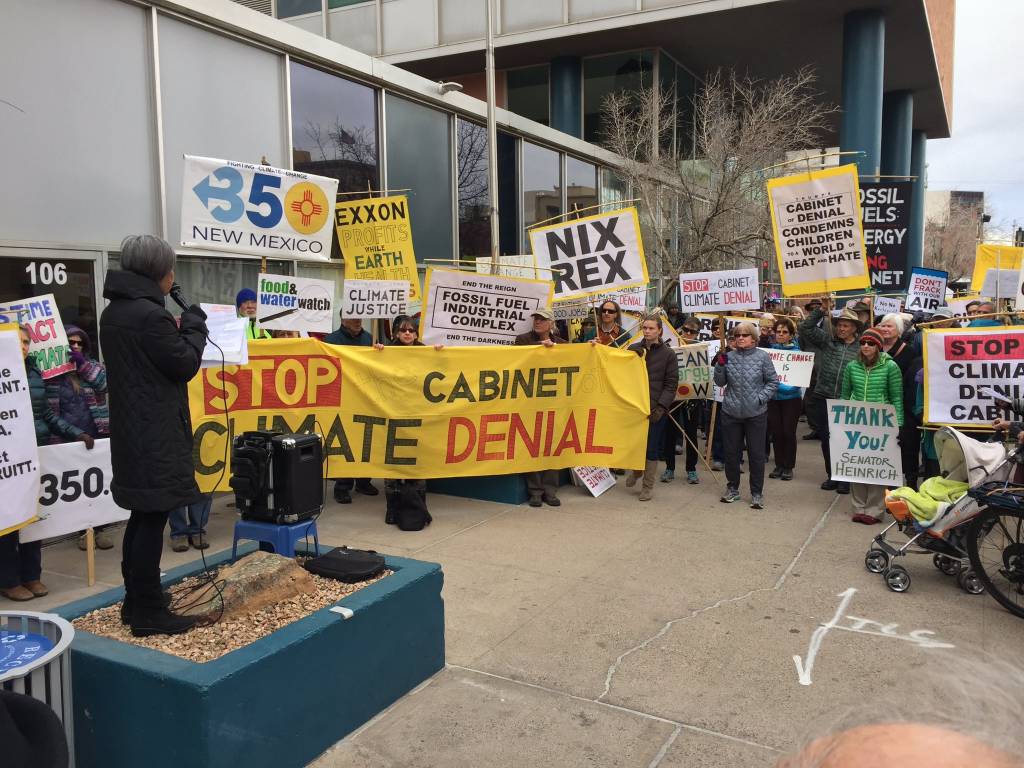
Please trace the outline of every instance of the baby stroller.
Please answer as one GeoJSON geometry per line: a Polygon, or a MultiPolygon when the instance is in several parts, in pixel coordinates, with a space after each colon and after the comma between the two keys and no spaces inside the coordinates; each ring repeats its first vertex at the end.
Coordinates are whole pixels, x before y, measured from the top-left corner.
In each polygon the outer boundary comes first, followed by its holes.
{"type": "MultiPolygon", "coordinates": [[[[887,495],[885,504],[895,520],[876,536],[865,556],[865,566],[870,572],[882,575],[889,589],[901,593],[909,589],[912,580],[906,568],[892,561],[908,554],[932,555],[934,566],[944,574],[956,578],[960,587],[970,594],[980,594],[986,590],[985,580],[971,564],[969,553],[972,535],[977,539],[977,533],[968,524],[985,509],[971,493],[967,493],[941,511],[931,521],[921,522],[914,517],[907,502],[887,495]],[[908,539],[900,544],[891,543],[886,536],[894,527],[908,539]]],[[[967,483],[970,489],[989,484],[1004,485],[1009,481],[1016,464],[1005,445],[978,441],[950,427],[944,427],[935,433],[935,446],[941,474],[944,478],[967,483]]]]}

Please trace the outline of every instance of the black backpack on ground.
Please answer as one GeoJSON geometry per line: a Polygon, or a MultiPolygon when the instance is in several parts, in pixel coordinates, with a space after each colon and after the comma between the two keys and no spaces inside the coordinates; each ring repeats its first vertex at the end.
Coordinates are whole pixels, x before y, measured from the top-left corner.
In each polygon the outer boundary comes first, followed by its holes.
{"type": "Polygon", "coordinates": [[[348,583],[362,582],[377,576],[385,570],[385,558],[376,551],[353,549],[343,546],[334,549],[320,556],[307,561],[304,567],[312,573],[348,583]]]}
{"type": "Polygon", "coordinates": [[[385,523],[394,524],[401,530],[406,531],[419,531],[432,522],[432,517],[427,509],[426,500],[426,492],[417,488],[415,483],[402,481],[397,492],[386,491],[386,512],[385,523]]]}

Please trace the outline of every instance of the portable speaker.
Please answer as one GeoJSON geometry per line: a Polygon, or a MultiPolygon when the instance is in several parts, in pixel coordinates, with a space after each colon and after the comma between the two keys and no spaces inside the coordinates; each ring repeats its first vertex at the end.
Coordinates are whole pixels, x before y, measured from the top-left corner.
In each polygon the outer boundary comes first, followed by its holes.
{"type": "Polygon", "coordinates": [[[232,450],[232,474],[230,485],[235,492],[236,506],[242,518],[280,524],[297,522],[317,516],[323,510],[323,445],[317,434],[288,434],[266,431],[252,431],[239,434],[234,438],[232,450]]]}

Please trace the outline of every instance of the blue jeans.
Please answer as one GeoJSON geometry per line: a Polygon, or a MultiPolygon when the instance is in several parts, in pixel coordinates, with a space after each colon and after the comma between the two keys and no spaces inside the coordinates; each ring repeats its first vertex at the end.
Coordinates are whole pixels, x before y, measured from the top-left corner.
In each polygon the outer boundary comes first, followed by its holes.
{"type": "Polygon", "coordinates": [[[171,511],[169,515],[170,531],[170,537],[175,538],[198,535],[206,533],[205,528],[212,504],[212,495],[207,495],[200,501],[171,511]]]}

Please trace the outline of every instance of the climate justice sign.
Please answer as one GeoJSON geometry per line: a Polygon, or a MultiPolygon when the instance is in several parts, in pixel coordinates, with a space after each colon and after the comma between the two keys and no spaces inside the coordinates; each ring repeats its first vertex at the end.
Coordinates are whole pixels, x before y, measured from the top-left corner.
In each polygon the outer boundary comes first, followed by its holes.
{"type": "Polygon", "coordinates": [[[252,430],[324,433],[327,477],[431,478],[502,474],[585,466],[643,467],[649,399],[645,365],[635,353],[596,345],[448,348],[439,351],[429,347],[374,349],[332,346],[312,339],[295,339],[252,345],[248,365],[203,369],[188,385],[194,436],[197,480],[202,491],[227,490],[231,469],[223,464],[233,435],[252,430]]]}
{"type": "Polygon", "coordinates": [[[554,295],[556,300],[589,296],[615,289],[646,285],[649,280],[636,208],[632,207],[530,230],[530,240],[537,267],[542,275],[550,274],[554,284],[554,295]]]}
{"type": "Polygon", "coordinates": [[[1006,409],[991,396],[994,392],[1008,399],[1024,397],[1024,326],[1001,328],[934,329],[924,331],[924,419],[926,423],[940,425],[970,425],[989,426],[995,418],[1007,418],[1006,409]]]}
{"type": "Polygon", "coordinates": [[[795,296],[869,287],[869,279],[861,220],[857,171],[853,164],[772,179],[767,184],[775,247],[785,296],[795,296]]]}
{"type": "Polygon", "coordinates": [[[726,312],[735,310],[756,309],[760,307],[760,299],[757,269],[752,269],[689,273],[679,275],[680,307],[689,313],[702,312],[726,312]]]}
{"type": "Polygon", "coordinates": [[[370,319],[377,318],[393,319],[408,312],[408,303],[409,283],[403,280],[395,281],[383,281],[350,279],[345,281],[343,293],[342,317],[370,319]]]}

